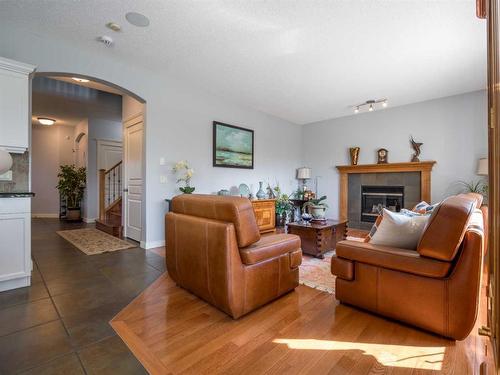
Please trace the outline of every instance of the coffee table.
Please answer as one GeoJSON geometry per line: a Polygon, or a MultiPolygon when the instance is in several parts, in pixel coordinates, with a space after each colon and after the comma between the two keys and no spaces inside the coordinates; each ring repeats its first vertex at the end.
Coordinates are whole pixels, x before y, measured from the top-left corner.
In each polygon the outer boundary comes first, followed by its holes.
{"type": "Polygon", "coordinates": [[[340,221],[328,219],[326,221],[320,222],[312,222],[308,224],[301,222],[295,222],[287,224],[288,233],[298,235],[301,239],[303,253],[311,255],[323,259],[325,253],[335,249],[337,242],[346,238],[347,225],[347,221],[340,221]]]}

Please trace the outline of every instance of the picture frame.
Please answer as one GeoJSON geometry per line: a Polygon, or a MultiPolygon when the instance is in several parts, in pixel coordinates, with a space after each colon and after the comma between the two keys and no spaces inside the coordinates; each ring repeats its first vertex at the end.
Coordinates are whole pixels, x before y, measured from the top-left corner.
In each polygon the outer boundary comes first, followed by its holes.
{"type": "Polygon", "coordinates": [[[254,130],[228,124],[217,121],[213,121],[213,167],[233,168],[254,169],[254,130]]]}

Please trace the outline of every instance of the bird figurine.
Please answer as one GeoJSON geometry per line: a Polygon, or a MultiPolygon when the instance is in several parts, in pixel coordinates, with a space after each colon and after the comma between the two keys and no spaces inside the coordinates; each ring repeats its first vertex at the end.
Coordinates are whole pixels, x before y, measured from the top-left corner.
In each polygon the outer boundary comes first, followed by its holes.
{"type": "Polygon", "coordinates": [[[414,151],[414,153],[412,156],[411,162],[418,162],[420,161],[419,156],[421,152],[421,146],[424,144],[420,142],[416,142],[413,137],[414,136],[410,136],[410,143],[414,151]]]}

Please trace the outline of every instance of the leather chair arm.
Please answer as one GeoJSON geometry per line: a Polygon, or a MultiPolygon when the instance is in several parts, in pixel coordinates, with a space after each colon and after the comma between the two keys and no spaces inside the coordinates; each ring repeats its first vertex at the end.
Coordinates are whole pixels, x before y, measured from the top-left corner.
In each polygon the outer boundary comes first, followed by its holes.
{"type": "Polygon", "coordinates": [[[279,256],[289,253],[295,253],[294,259],[296,258],[293,263],[300,265],[301,257],[298,260],[298,255],[302,255],[296,252],[301,249],[300,236],[289,234],[271,234],[262,236],[260,240],[249,246],[244,248],[239,249],[242,262],[247,265],[251,265],[279,256]]]}
{"type": "Polygon", "coordinates": [[[452,263],[433,259],[420,256],[417,251],[377,245],[355,241],[342,241],[337,244],[336,255],[341,258],[407,273],[434,278],[443,278],[448,275],[452,267],[452,263]]]}

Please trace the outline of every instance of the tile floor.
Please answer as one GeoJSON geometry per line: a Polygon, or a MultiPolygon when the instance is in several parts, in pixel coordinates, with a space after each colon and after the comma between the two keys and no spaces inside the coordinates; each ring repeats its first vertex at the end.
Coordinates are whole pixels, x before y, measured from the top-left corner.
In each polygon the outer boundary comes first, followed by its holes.
{"type": "Polygon", "coordinates": [[[87,256],[57,234],[57,230],[78,228],[86,225],[65,223],[55,219],[34,219],[32,226],[32,251],[33,263],[32,286],[0,293],[0,374],[62,374],[66,375],[81,374],[145,374],[146,372],[107,322],[143,290],[165,271],[164,258],[155,252],[136,248],[98,255],[87,256]]]}

